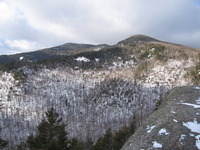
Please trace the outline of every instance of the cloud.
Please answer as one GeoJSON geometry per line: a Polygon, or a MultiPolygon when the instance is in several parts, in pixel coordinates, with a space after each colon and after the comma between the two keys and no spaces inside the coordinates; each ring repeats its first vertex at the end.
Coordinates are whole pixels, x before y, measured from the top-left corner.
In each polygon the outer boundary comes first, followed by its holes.
{"type": "Polygon", "coordinates": [[[34,50],[37,48],[38,48],[38,47],[35,42],[31,42],[24,40],[16,40],[10,41],[12,40],[6,40],[6,44],[11,48],[14,49],[22,51],[21,52],[25,51],[29,51],[34,50]]]}
{"type": "Polygon", "coordinates": [[[2,2],[0,2],[0,14],[4,14],[5,15],[1,15],[0,22],[1,24],[8,21],[13,15],[13,11],[9,9],[8,5],[6,3],[2,2]]]}
{"type": "Polygon", "coordinates": [[[8,47],[13,48],[11,43],[19,42],[17,49],[24,51],[27,47],[27,51],[33,48],[39,48],[43,46],[50,47],[68,42],[85,43],[91,43],[96,44],[103,43],[114,44],[123,39],[134,34],[142,33],[163,40],[176,43],[186,44],[191,46],[200,47],[200,43],[198,41],[200,38],[200,9],[199,0],[169,0],[165,1],[157,0],[148,1],[144,0],[126,0],[122,1],[118,0],[103,0],[99,1],[89,0],[61,0],[57,1],[53,0],[43,0],[42,2],[38,0],[31,1],[23,0],[4,0],[4,2],[0,2],[0,33],[1,31],[0,39],[7,41],[12,41],[10,44],[7,42],[8,47]],[[23,41],[26,41],[30,44],[25,44],[23,41]]]}

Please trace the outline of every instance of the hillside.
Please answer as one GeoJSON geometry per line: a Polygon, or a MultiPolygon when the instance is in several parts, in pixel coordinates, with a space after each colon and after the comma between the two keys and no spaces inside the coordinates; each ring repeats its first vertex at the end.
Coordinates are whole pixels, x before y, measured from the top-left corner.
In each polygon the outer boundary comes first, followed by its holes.
{"type": "Polygon", "coordinates": [[[180,150],[196,150],[200,149],[200,123],[199,125],[200,120],[199,111],[200,105],[199,101],[200,95],[200,87],[189,86],[187,87],[178,87],[174,89],[167,93],[162,102],[161,106],[151,115],[148,118],[145,122],[133,135],[124,146],[121,150],[133,150],[150,149],[155,150],[153,149],[180,150]]]}
{"type": "Polygon", "coordinates": [[[36,62],[40,60],[43,60],[51,58],[59,58],[59,57],[73,54],[86,51],[96,51],[108,46],[108,45],[104,44],[98,45],[84,44],[68,43],[67,43],[62,45],[50,48],[48,48],[31,52],[15,54],[13,55],[1,55],[0,58],[0,64],[4,64],[15,61],[16,62],[20,62],[18,61],[25,60],[31,62],[36,62]]]}
{"type": "Polygon", "coordinates": [[[165,93],[175,87],[180,86],[199,84],[200,79],[199,74],[199,50],[184,46],[159,41],[149,37],[139,35],[141,41],[133,42],[124,40],[122,44],[118,44],[111,46],[95,47],[77,50],[79,46],[74,48],[79,52],[73,52],[61,57],[44,59],[34,62],[23,59],[19,61],[2,65],[0,75],[0,100],[3,105],[0,116],[1,136],[8,140],[10,148],[15,149],[18,144],[26,139],[28,135],[36,131],[36,127],[44,117],[44,115],[48,108],[53,106],[59,114],[63,117],[63,121],[68,125],[69,137],[77,137],[84,141],[91,139],[95,142],[100,137],[110,128],[113,132],[118,131],[121,127],[129,125],[134,115],[137,121],[136,126],[141,126],[146,119],[157,107],[161,99],[165,93]]]}

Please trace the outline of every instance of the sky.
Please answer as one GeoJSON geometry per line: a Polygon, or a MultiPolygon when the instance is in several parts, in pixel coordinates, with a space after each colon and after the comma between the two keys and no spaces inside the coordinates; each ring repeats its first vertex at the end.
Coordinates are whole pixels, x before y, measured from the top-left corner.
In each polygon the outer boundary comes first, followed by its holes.
{"type": "Polygon", "coordinates": [[[160,40],[186,45],[198,48],[200,48],[200,0],[122,0],[85,0],[0,0],[0,55],[5,54],[10,54],[33,51],[40,49],[59,45],[70,42],[76,43],[99,44],[107,44],[112,45],[135,34],[142,34],[156,38],[160,40]]]}

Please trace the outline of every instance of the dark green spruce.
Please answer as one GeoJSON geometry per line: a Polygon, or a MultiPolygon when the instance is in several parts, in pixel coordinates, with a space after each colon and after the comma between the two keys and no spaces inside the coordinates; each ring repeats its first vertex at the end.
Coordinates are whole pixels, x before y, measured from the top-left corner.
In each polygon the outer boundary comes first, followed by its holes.
{"type": "Polygon", "coordinates": [[[63,123],[62,122],[62,118],[60,118],[58,113],[52,108],[46,112],[46,119],[42,120],[42,121],[37,128],[38,130],[38,131],[34,136],[33,134],[29,136],[26,142],[21,144],[18,148],[19,149],[26,149],[22,147],[27,147],[31,150],[38,150],[36,149],[45,150],[68,150],[70,147],[70,143],[67,137],[67,133],[68,134],[65,129],[66,127],[67,126],[63,123]]]}

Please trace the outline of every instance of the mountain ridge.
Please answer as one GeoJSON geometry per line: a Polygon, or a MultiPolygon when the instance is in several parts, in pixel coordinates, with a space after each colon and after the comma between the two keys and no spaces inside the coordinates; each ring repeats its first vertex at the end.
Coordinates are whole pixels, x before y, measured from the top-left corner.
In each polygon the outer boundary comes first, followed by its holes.
{"type": "MultiPolygon", "coordinates": [[[[94,45],[92,44],[66,43],[61,45],[34,51],[30,52],[20,53],[9,55],[0,55],[0,64],[4,64],[9,63],[13,61],[19,61],[22,59],[29,61],[35,62],[41,60],[49,59],[52,58],[56,58],[64,56],[72,55],[77,54],[83,52],[97,51],[102,49],[105,48],[110,47],[110,45],[104,44],[94,45]]],[[[133,44],[142,43],[146,43],[151,42],[149,43],[167,44],[173,46],[180,46],[199,50],[199,49],[186,46],[178,44],[171,43],[163,41],[158,40],[149,36],[144,35],[140,34],[138,34],[129,37],[123,40],[118,42],[116,45],[112,45],[112,46],[133,44]]]]}
{"type": "Polygon", "coordinates": [[[20,57],[22,60],[22,58],[26,60],[26,61],[30,61],[34,62],[45,59],[54,58],[58,57],[63,56],[69,55],[86,51],[91,51],[104,48],[109,46],[105,44],[94,45],[90,44],[85,44],[69,43],[65,43],[65,44],[58,46],[43,49],[30,52],[21,53],[9,55],[0,55],[0,64],[5,64],[14,61],[20,61],[20,57]]]}

